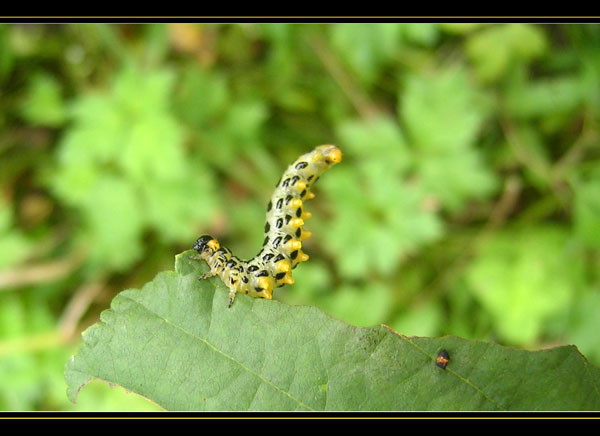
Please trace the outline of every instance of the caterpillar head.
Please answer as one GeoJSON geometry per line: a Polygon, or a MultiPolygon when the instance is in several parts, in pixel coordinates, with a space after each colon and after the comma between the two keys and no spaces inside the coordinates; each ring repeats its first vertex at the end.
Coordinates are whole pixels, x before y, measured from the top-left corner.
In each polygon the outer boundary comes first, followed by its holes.
{"type": "Polygon", "coordinates": [[[192,249],[197,250],[200,255],[210,255],[219,249],[220,245],[218,241],[209,235],[204,235],[197,239],[192,249]]]}
{"type": "Polygon", "coordinates": [[[313,162],[318,163],[324,164],[328,166],[338,164],[342,159],[342,152],[337,146],[333,145],[322,145],[317,147],[314,151],[313,162]]]}

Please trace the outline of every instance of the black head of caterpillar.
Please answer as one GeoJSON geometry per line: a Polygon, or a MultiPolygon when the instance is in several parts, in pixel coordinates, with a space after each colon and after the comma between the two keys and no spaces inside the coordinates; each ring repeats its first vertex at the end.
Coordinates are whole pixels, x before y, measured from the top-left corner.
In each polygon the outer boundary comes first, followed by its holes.
{"type": "Polygon", "coordinates": [[[304,210],[304,201],[314,198],[311,188],[323,172],[342,160],[342,151],[334,145],[322,145],[301,156],[288,167],[279,181],[267,206],[266,221],[264,229],[265,235],[262,248],[256,256],[249,260],[240,260],[210,235],[204,235],[196,241],[193,248],[199,253],[199,257],[208,263],[209,271],[200,277],[203,279],[217,275],[229,289],[229,307],[233,302],[236,293],[240,292],[255,297],[271,299],[273,290],[286,284],[293,284],[292,270],[301,262],[307,261],[309,257],[301,249],[303,240],[311,236],[310,232],[303,228],[305,220],[311,217],[311,213],[304,210]]]}
{"type": "Polygon", "coordinates": [[[201,237],[194,243],[193,249],[198,251],[200,253],[206,249],[207,248],[207,244],[210,240],[214,239],[209,235],[205,235],[201,237]]]}

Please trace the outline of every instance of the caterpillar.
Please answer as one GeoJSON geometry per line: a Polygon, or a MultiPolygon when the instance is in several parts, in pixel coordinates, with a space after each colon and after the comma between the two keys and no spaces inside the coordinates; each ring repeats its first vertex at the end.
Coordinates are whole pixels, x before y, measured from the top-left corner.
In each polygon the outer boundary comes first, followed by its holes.
{"type": "Polygon", "coordinates": [[[204,235],[197,239],[193,247],[198,253],[194,258],[203,260],[209,265],[209,271],[201,276],[200,280],[216,276],[229,288],[229,301],[228,308],[232,306],[236,293],[242,293],[254,297],[272,299],[273,290],[286,284],[293,284],[292,270],[301,262],[307,261],[309,256],[301,250],[302,241],[310,237],[311,232],[303,228],[305,220],[312,214],[304,210],[304,202],[315,197],[311,189],[322,173],[342,160],[342,151],[334,145],[322,145],[296,159],[286,170],[278,182],[267,206],[266,219],[264,230],[264,241],[260,252],[250,260],[242,260],[232,254],[228,248],[222,246],[218,240],[209,235],[204,235]]]}

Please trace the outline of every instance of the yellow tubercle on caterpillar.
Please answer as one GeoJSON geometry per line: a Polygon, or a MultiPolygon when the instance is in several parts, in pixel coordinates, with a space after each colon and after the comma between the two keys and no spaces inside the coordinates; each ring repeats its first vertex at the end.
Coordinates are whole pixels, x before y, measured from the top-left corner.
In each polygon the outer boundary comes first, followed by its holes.
{"type": "Polygon", "coordinates": [[[298,255],[296,260],[299,262],[304,262],[308,260],[309,259],[309,255],[301,251],[299,251],[298,255]]]}
{"type": "Polygon", "coordinates": [[[315,194],[311,191],[312,186],[323,172],[342,160],[342,151],[334,145],[322,145],[301,156],[288,167],[279,181],[267,206],[267,217],[264,229],[265,236],[262,249],[254,258],[246,261],[234,256],[215,239],[208,235],[200,237],[193,246],[199,252],[199,258],[208,263],[209,269],[201,278],[218,276],[229,289],[229,306],[233,303],[236,293],[243,293],[253,297],[271,299],[274,288],[295,283],[291,272],[299,263],[307,261],[310,257],[301,250],[303,241],[312,236],[311,232],[303,228],[305,221],[313,215],[304,209],[304,202],[314,198],[315,194]]]}
{"type": "Polygon", "coordinates": [[[292,229],[296,229],[303,226],[304,224],[304,223],[303,219],[299,218],[294,218],[290,220],[289,225],[292,229]]]}
{"type": "Polygon", "coordinates": [[[310,231],[303,229],[302,229],[301,236],[300,235],[300,240],[304,240],[309,238],[313,235],[312,234],[310,231]]]}
{"type": "Polygon", "coordinates": [[[288,260],[281,260],[275,264],[275,268],[277,272],[281,273],[284,272],[288,272],[291,270],[291,266],[288,260]]]}
{"type": "Polygon", "coordinates": [[[291,251],[298,250],[302,247],[302,243],[298,240],[291,240],[288,242],[288,246],[291,251]]]}
{"type": "Polygon", "coordinates": [[[303,203],[301,199],[297,198],[293,198],[289,203],[289,206],[293,209],[295,210],[301,207],[302,207],[303,203]]]}
{"type": "Polygon", "coordinates": [[[301,192],[305,190],[307,185],[306,184],[304,181],[298,181],[294,186],[294,187],[297,192],[301,192]]]}
{"type": "Polygon", "coordinates": [[[291,271],[287,272],[280,280],[283,284],[288,284],[290,285],[295,283],[295,282],[292,275],[291,276],[291,271]]]}
{"type": "Polygon", "coordinates": [[[269,277],[260,277],[258,280],[258,286],[264,291],[270,290],[274,287],[273,286],[271,282],[271,278],[269,277]]]}

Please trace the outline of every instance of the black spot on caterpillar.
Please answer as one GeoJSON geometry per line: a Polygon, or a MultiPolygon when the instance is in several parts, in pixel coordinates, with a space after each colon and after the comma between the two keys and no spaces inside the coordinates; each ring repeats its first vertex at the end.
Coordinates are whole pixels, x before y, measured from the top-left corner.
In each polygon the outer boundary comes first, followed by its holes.
{"type": "Polygon", "coordinates": [[[311,232],[303,229],[304,221],[310,217],[311,213],[303,210],[304,201],[314,198],[311,188],[323,172],[342,160],[342,151],[334,145],[323,145],[317,147],[312,151],[301,156],[287,168],[277,185],[267,206],[266,223],[264,227],[265,237],[261,251],[252,259],[245,261],[233,256],[230,250],[221,247],[220,242],[208,234],[198,238],[193,247],[199,254],[198,258],[205,260],[211,270],[203,275],[199,279],[208,278],[217,275],[229,289],[229,307],[233,303],[236,293],[242,293],[255,297],[271,299],[273,290],[281,286],[294,283],[291,271],[298,263],[307,261],[309,256],[301,250],[303,240],[311,236],[311,232]]]}

